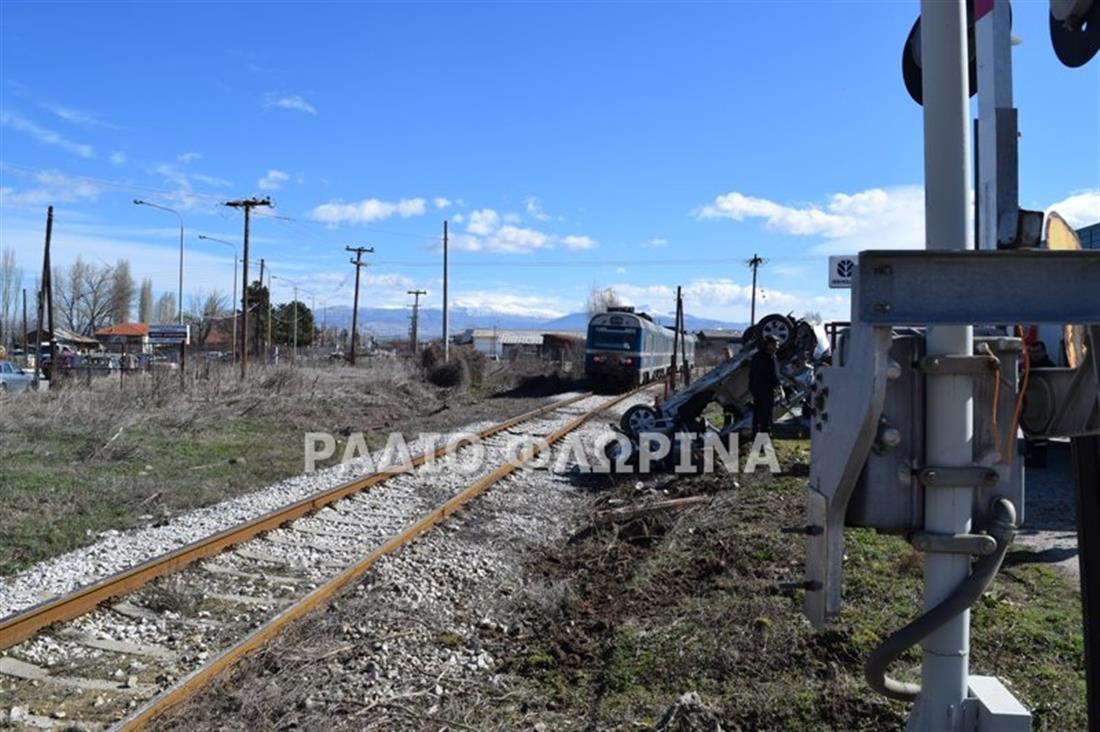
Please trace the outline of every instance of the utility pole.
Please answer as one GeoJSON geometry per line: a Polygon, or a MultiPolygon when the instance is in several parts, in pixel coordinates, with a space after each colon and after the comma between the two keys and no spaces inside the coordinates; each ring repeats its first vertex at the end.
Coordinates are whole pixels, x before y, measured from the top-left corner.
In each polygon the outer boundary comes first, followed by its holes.
{"type": "Polygon", "coordinates": [[[247,348],[248,328],[248,272],[250,221],[250,212],[253,207],[271,207],[270,198],[259,199],[253,196],[253,198],[228,201],[223,205],[244,210],[244,225],[242,271],[243,294],[242,299],[241,357],[240,366],[242,379],[246,377],[248,356],[247,348]]]}
{"type": "Polygon", "coordinates": [[[56,364],[56,347],[54,336],[50,255],[50,246],[52,234],[53,212],[53,206],[48,206],[43,261],[43,266],[37,305],[37,320],[35,346],[35,370],[33,378],[33,383],[35,390],[39,389],[41,368],[41,345],[43,322],[44,317],[48,318],[51,371],[50,387],[53,388],[57,371],[56,364]]]}
{"type": "Polygon", "coordinates": [[[418,350],[419,337],[418,332],[419,297],[428,293],[422,290],[411,290],[406,293],[414,296],[413,313],[412,317],[411,336],[411,352],[415,355],[418,350]]]}
{"type": "Polygon", "coordinates": [[[361,261],[363,253],[374,253],[373,247],[357,247],[345,246],[346,251],[356,253],[356,258],[349,261],[356,267],[353,309],[352,329],[350,346],[349,361],[354,366],[356,357],[357,331],[358,324],[357,320],[360,285],[360,274],[363,267],[369,264],[361,261]]]}
{"type": "Polygon", "coordinates": [[[750,326],[755,324],[755,309],[757,285],[757,273],[758,267],[766,263],[767,260],[760,258],[755,252],[753,257],[745,262],[752,270],[752,288],[750,318],[750,326]]]}
{"type": "Polygon", "coordinates": [[[691,372],[687,354],[686,341],[686,326],[685,321],[686,315],[684,311],[681,289],[678,285],[677,293],[678,327],[680,334],[681,354],[681,358],[683,373],[683,382],[686,387],[691,384],[691,372]]]}
{"type": "Polygon", "coordinates": [[[674,329],[674,335],[671,362],[669,372],[669,385],[670,393],[675,391],[677,382],[676,377],[678,354],[678,345],[680,341],[680,319],[681,297],[681,286],[677,287],[674,329]]]}
{"type": "Polygon", "coordinates": [[[443,282],[442,305],[442,332],[445,362],[449,362],[449,322],[448,299],[448,222],[444,219],[443,226],[443,282]]]}

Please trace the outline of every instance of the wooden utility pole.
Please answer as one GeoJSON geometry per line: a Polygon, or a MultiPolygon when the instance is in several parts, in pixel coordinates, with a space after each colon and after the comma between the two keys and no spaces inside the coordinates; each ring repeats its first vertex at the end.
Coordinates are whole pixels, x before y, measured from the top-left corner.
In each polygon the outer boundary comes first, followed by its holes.
{"type": "Polygon", "coordinates": [[[410,339],[411,351],[415,356],[418,350],[419,338],[418,327],[419,305],[419,297],[428,293],[422,290],[411,290],[406,293],[413,295],[414,299],[410,339]]]}
{"type": "Polygon", "coordinates": [[[680,333],[681,354],[681,358],[683,370],[683,382],[686,387],[691,384],[691,374],[686,345],[686,315],[684,311],[682,296],[680,287],[678,287],[677,297],[678,323],[678,329],[680,333]]]}
{"type": "Polygon", "coordinates": [[[352,330],[350,344],[349,363],[354,365],[356,357],[357,333],[358,324],[357,320],[360,285],[360,274],[363,267],[369,264],[361,261],[363,253],[374,253],[373,247],[357,247],[345,246],[346,251],[356,253],[356,258],[349,261],[356,267],[353,309],[352,330]]]}
{"type": "Polygon", "coordinates": [[[448,222],[444,219],[443,226],[443,281],[442,304],[442,332],[445,362],[449,362],[449,321],[448,298],[448,222]]]}
{"type": "Polygon", "coordinates": [[[670,393],[675,391],[677,382],[676,375],[678,367],[678,345],[680,338],[680,319],[681,297],[681,286],[677,287],[676,303],[673,346],[669,374],[669,381],[670,393]]]}
{"type": "Polygon", "coordinates": [[[244,225],[242,271],[243,294],[242,299],[241,359],[240,363],[242,379],[246,377],[248,357],[247,345],[248,333],[248,275],[250,220],[250,212],[253,207],[271,207],[270,198],[259,199],[253,196],[253,198],[228,201],[223,205],[244,210],[244,225]]]}
{"type": "Polygon", "coordinates": [[[41,344],[44,313],[45,309],[48,320],[51,368],[50,388],[54,387],[57,370],[53,317],[50,254],[50,246],[52,234],[53,212],[53,206],[48,206],[43,261],[43,266],[37,305],[37,320],[35,345],[35,368],[33,383],[35,390],[39,389],[41,369],[41,344]]]}
{"type": "Polygon", "coordinates": [[[766,260],[754,253],[753,257],[745,262],[752,270],[752,291],[751,298],[750,325],[755,325],[755,311],[757,275],[758,267],[766,263],[766,260]]]}

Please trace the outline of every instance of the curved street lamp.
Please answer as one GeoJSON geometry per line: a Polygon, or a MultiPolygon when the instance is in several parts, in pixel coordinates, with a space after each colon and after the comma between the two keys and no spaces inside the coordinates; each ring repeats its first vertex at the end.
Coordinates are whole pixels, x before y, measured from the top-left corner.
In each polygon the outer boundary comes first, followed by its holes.
{"type": "Polygon", "coordinates": [[[183,267],[184,245],[184,224],[182,216],[177,210],[168,207],[138,199],[134,199],[133,204],[147,206],[175,214],[179,220],[180,235],[179,271],[178,294],[178,324],[183,325],[183,267]]]}

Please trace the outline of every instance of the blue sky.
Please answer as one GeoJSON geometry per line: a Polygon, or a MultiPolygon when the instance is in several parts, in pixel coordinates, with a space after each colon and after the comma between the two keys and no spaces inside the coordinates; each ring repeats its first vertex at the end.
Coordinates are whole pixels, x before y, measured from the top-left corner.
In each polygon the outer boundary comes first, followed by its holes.
{"type": "MultiPolygon", "coordinates": [[[[157,290],[175,289],[177,232],[174,216],[130,203],[135,196],[180,209],[186,223],[185,292],[231,291],[232,255],[227,247],[195,238],[199,233],[239,242],[242,218],[218,202],[255,194],[272,196],[279,216],[254,219],[252,258],[265,257],[277,275],[299,281],[319,302],[350,304],[352,273],[343,245],[374,245],[363,303],[403,307],[412,288],[429,290],[428,305],[440,303],[439,235],[444,217],[451,221],[453,303],[498,312],[556,315],[579,310],[591,285],[612,286],[629,301],[668,312],[676,285],[685,286],[690,313],[734,321],[747,320],[749,271],[740,261],[757,252],[771,260],[760,272],[766,310],[815,310],[844,319],[848,299],[826,287],[826,254],[871,247],[922,247],[921,111],[904,93],[898,58],[918,2],[662,4],[195,4],[21,3],[0,4],[0,246],[14,248],[27,273],[38,270],[46,204],[55,204],[55,261],[130,259],[135,277],[152,277],[157,290]]],[[[1015,9],[1015,100],[1020,113],[1021,204],[1034,209],[1057,205],[1075,225],[1100,219],[1100,59],[1075,71],[1058,65],[1048,42],[1044,2],[1019,2],[1015,9]]],[[[276,281],[276,299],[289,299],[289,284],[276,281]]]]}

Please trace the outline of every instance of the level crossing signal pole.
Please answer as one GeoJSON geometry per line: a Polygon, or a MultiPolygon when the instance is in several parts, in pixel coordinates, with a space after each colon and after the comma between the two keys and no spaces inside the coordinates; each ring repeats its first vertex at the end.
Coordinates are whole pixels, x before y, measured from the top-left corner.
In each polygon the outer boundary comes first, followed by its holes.
{"type": "Polygon", "coordinates": [[[225,202],[225,206],[244,210],[243,250],[242,263],[242,315],[240,373],[242,379],[246,377],[247,372],[248,352],[247,348],[249,304],[248,285],[248,273],[250,230],[250,212],[255,207],[271,207],[270,197],[262,199],[254,198],[234,200],[225,202]]]}
{"type": "Polygon", "coordinates": [[[346,251],[355,253],[355,259],[350,260],[351,264],[356,267],[352,323],[352,329],[350,341],[349,363],[354,365],[356,360],[356,351],[358,322],[357,318],[359,301],[360,283],[360,274],[363,267],[368,266],[368,263],[362,261],[362,255],[365,253],[374,253],[373,247],[357,247],[345,246],[346,251]]]}
{"type": "MultiPolygon", "coordinates": [[[[966,3],[921,0],[926,249],[965,249],[971,234],[968,173],[969,151],[968,57],[966,3]]],[[[962,729],[964,703],[969,689],[969,610],[965,610],[924,639],[921,669],[921,691],[911,716],[909,729],[919,732],[962,729]]],[[[973,382],[968,374],[928,374],[926,378],[926,454],[929,466],[962,467],[973,461],[973,382]]],[[[925,531],[943,535],[968,534],[971,528],[973,487],[928,485],[925,498],[925,531]]],[[[924,557],[924,608],[927,613],[957,589],[970,575],[970,557],[964,554],[927,552],[924,557]]],[[[973,352],[973,326],[941,325],[927,328],[927,355],[970,356],[973,352]]]]}

